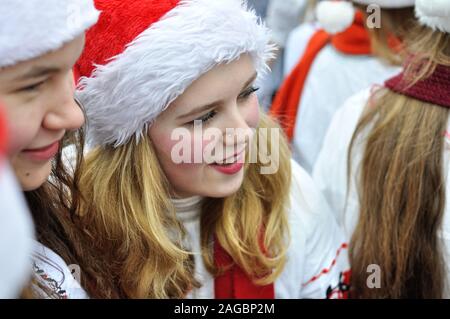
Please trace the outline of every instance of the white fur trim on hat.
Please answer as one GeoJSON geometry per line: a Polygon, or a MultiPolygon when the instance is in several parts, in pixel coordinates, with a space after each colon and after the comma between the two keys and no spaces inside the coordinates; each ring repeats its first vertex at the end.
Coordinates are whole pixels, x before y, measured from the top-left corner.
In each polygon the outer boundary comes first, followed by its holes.
{"type": "Polygon", "coordinates": [[[80,35],[97,21],[99,13],[95,8],[92,0],[0,0],[0,7],[1,16],[0,23],[0,67],[7,67],[23,61],[29,60],[60,48],[66,43],[71,41],[80,35]]]}
{"type": "Polygon", "coordinates": [[[198,78],[218,64],[228,63],[238,59],[243,53],[249,53],[252,57],[259,76],[269,70],[266,61],[273,57],[274,46],[269,44],[270,35],[266,27],[262,25],[254,12],[244,7],[241,0],[183,0],[160,20],[152,25],[128,45],[124,52],[118,55],[106,65],[98,65],[91,76],[81,78],[77,96],[86,108],[89,146],[104,145],[112,145],[116,147],[125,144],[135,135],[138,141],[152,122],[162,112],[198,78]]]}
{"type": "MultiPolygon", "coordinates": [[[[316,9],[316,13],[317,19],[321,27],[330,34],[336,34],[344,31],[351,26],[354,20],[355,12],[352,1],[338,0],[328,0],[319,2],[316,9]]],[[[365,5],[369,5],[373,4],[385,9],[401,8],[414,6],[415,0],[353,0],[354,3],[365,5]]]]}
{"type": "Polygon", "coordinates": [[[352,1],[359,4],[368,5],[377,5],[385,9],[391,9],[398,8],[413,7],[415,3],[416,0],[354,0],[352,1]]]}
{"type": "Polygon", "coordinates": [[[344,31],[351,26],[354,20],[355,14],[355,10],[352,3],[347,1],[322,1],[317,4],[316,13],[317,19],[321,27],[326,31],[331,34],[336,34],[344,31]]]}
{"type": "Polygon", "coordinates": [[[442,32],[450,33],[450,0],[416,0],[416,13],[417,17],[422,24],[428,26],[434,30],[438,30],[442,32]]]}

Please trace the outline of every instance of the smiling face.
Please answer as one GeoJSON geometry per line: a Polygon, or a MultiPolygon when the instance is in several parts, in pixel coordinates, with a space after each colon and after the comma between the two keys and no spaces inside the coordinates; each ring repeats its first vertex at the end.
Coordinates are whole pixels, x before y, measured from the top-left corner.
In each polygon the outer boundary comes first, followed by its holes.
{"type": "Polygon", "coordinates": [[[6,106],[10,135],[10,142],[8,152],[10,160],[23,190],[28,191],[38,188],[47,180],[51,170],[51,161],[58,150],[60,142],[66,131],[78,129],[84,122],[84,117],[82,111],[73,98],[75,86],[72,72],[72,68],[81,53],[84,43],[84,36],[80,36],[57,51],[45,55],[32,60],[23,62],[0,70],[0,99],[6,106]]]}
{"type": "Polygon", "coordinates": [[[256,74],[251,57],[245,53],[240,59],[230,63],[217,66],[197,80],[162,113],[149,128],[149,134],[155,148],[162,168],[172,186],[173,196],[182,198],[197,195],[218,198],[226,197],[236,192],[241,186],[244,176],[244,166],[245,150],[253,139],[254,131],[259,122],[259,106],[254,85],[256,74]],[[174,159],[173,149],[180,141],[172,138],[172,133],[180,129],[186,133],[191,133],[184,140],[183,146],[189,145],[191,150],[190,163],[178,163],[174,159]],[[215,155],[214,164],[207,160],[207,152],[215,155]],[[207,131],[213,129],[218,133],[215,138],[208,136],[207,131]],[[201,124],[202,132],[198,134],[193,132],[199,132],[198,124],[201,124]],[[200,161],[193,159],[200,157],[200,161]]]}

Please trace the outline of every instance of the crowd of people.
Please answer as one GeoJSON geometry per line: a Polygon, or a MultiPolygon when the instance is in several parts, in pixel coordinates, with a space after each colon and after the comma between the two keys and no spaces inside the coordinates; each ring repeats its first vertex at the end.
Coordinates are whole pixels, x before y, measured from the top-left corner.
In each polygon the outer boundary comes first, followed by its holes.
{"type": "Polygon", "coordinates": [[[4,0],[0,1],[0,247],[0,298],[67,299],[165,298],[240,299],[450,298],[450,213],[446,204],[450,189],[447,185],[450,138],[450,0],[355,0],[351,1],[263,0],[4,0]]]}

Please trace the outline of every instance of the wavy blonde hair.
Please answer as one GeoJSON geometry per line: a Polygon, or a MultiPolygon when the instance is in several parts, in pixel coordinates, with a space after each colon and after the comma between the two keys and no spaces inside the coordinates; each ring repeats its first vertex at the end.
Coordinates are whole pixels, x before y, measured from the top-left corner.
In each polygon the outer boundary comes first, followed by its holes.
{"type": "MultiPolygon", "coordinates": [[[[200,286],[193,276],[194,267],[192,253],[183,247],[182,242],[186,232],[183,226],[177,219],[174,207],[170,200],[170,185],[157,159],[155,150],[149,137],[145,136],[139,143],[132,141],[115,149],[111,147],[94,149],[87,157],[80,182],[83,199],[77,218],[77,225],[81,228],[75,245],[80,258],[78,260],[83,271],[83,285],[93,298],[182,298],[192,289],[200,286]]],[[[206,200],[203,205],[201,219],[201,242],[202,256],[208,270],[215,276],[225,270],[217,268],[214,263],[212,239],[216,238],[238,266],[254,278],[255,283],[263,285],[274,282],[284,267],[289,237],[287,214],[291,174],[290,154],[285,137],[281,136],[279,142],[280,155],[279,170],[274,175],[261,175],[259,171],[262,165],[260,160],[255,164],[245,164],[245,179],[238,192],[227,198],[206,200]]],[[[262,115],[260,128],[280,128],[266,115],[262,115]]],[[[250,147],[256,147],[258,142],[256,137],[250,147]]]]}

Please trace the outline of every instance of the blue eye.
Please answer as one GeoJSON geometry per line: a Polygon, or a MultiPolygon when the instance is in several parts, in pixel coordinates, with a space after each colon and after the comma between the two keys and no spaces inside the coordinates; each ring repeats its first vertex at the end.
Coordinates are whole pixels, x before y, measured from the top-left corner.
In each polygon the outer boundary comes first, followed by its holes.
{"type": "Polygon", "coordinates": [[[212,119],[214,118],[217,113],[218,112],[214,110],[197,119],[190,123],[192,125],[196,124],[195,123],[195,121],[200,121],[204,124],[208,122],[212,119]]]}
{"type": "Polygon", "coordinates": [[[239,97],[239,99],[246,99],[251,96],[251,95],[259,90],[260,89],[252,86],[242,93],[241,94],[239,97]]]}

